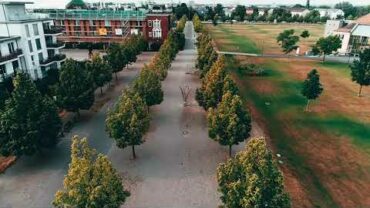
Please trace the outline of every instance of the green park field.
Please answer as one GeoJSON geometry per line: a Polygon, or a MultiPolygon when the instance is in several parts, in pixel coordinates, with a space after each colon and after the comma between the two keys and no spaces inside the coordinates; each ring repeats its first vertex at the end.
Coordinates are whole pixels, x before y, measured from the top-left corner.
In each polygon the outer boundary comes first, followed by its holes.
{"type": "MultiPolygon", "coordinates": [[[[246,101],[254,119],[263,129],[268,139],[269,144],[276,154],[281,155],[281,168],[284,173],[286,186],[291,196],[293,203],[293,207],[369,207],[370,177],[370,87],[365,88],[363,97],[357,97],[358,85],[351,81],[350,70],[348,64],[293,59],[285,58],[281,59],[231,56],[227,56],[227,68],[231,71],[241,90],[241,94],[246,101]],[[312,103],[310,112],[303,112],[307,101],[301,94],[302,83],[308,72],[313,69],[317,69],[324,89],[323,93],[317,100],[312,103]],[[252,64],[256,64],[266,72],[266,76],[252,76],[245,74],[239,68],[240,64],[252,64]]],[[[218,26],[207,25],[207,29],[211,34],[219,50],[250,53],[279,54],[283,53],[275,39],[278,34],[286,29],[295,29],[297,36],[304,30],[309,30],[311,37],[300,41],[301,53],[306,51],[323,35],[324,25],[294,25],[290,24],[268,25],[235,25],[223,24],[218,26]]]]}
{"type": "Polygon", "coordinates": [[[207,27],[215,41],[218,48],[222,51],[228,51],[249,53],[266,54],[282,54],[280,47],[276,41],[277,35],[284,30],[289,29],[293,29],[296,31],[296,35],[300,35],[302,31],[307,30],[310,32],[311,36],[306,39],[301,39],[300,44],[300,52],[301,54],[308,50],[324,33],[324,25],[314,24],[231,24],[222,24],[215,26],[208,24],[207,27]]]}

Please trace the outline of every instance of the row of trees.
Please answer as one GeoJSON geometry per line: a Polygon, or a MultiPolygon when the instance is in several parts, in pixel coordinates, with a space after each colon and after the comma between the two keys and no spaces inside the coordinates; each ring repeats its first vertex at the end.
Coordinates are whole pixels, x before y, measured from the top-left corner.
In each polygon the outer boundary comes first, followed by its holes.
{"type": "Polygon", "coordinates": [[[177,23],[176,27],[176,31],[180,33],[183,33],[187,20],[187,18],[185,15],[181,17],[181,18],[177,23]]]}
{"type": "MultiPolygon", "coordinates": [[[[161,88],[161,80],[165,79],[172,60],[174,59],[178,50],[184,47],[182,42],[178,38],[184,37],[172,31],[162,45],[158,53],[154,56],[149,65],[144,66],[138,77],[134,81],[131,88],[125,89],[113,109],[108,112],[106,123],[106,129],[110,137],[114,138],[118,147],[123,148],[131,146],[132,150],[133,158],[136,158],[135,146],[144,143],[143,136],[148,130],[150,123],[149,106],[160,104],[163,100],[163,92],[161,88]]],[[[55,194],[53,205],[57,207],[120,207],[131,194],[123,188],[122,179],[112,165],[106,156],[99,154],[95,150],[88,147],[86,138],[82,139],[76,136],[72,140],[72,144],[71,161],[68,172],[64,180],[64,187],[55,194]]]]}
{"type": "Polygon", "coordinates": [[[160,104],[163,100],[163,93],[161,83],[166,77],[169,68],[178,51],[183,48],[183,41],[180,40],[184,35],[177,32],[171,32],[162,45],[158,53],[154,56],[149,65],[145,65],[136,79],[135,79],[131,88],[124,90],[118,102],[113,109],[109,111],[106,121],[106,129],[111,138],[115,139],[116,143],[119,148],[125,148],[131,146],[133,158],[136,158],[135,146],[142,144],[144,141],[143,137],[148,130],[150,122],[149,107],[155,105],[160,104]]]}
{"type": "MultiPolygon", "coordinates": [[[[207,110],[207,116],[209,132],[210,137],[221,144],[229,147],[229,155],[231,156],[231,147],[244,141],[250,136],[251,126],[251,117],[242,100],[239,95],[238,87],[226,70],[225,61],[225,57],[213,53],[212,40],[209,35],[204,32],[198,36],[198,53],[197,66],[200,71],[200,76],[202,79],[201,87],[196,91],[196,98],[198,102],[203,108],[207,110]]],[[[233,158],[231,158],[225,163],[219,165],[217,172],[217,178],[222,201],[226,207],[290,207],[290,200],[288,194],[284,191],[283,178],[281,173],[269,150],[267,148],[264,139],[251,139],[248,143],[246,150],[239,153],[233,158]]]]}
{"type": "Polygon", "coordinates": [[[199,33],[200,32],[202,31],[202,27],[203,27],[200,19],[198,15],[196,14],[194,15],[192,20],[195,32],[199,33]]]}
{"type": "Polygon", "coordinates": [[[251,119],[248,111],[246,110],[241,98],[238,94],[239,92],[238,87],[226,70],[225,63],[225,57],[216,55],[218,54],[213,49],[211,37],[205,32],[204,32],[198,36],[198,51],[197,66],[200,72],[200,77],[202,81],[201,87],[196,90],[196,99],[201,107],[207,110],[209,131],[209,136],[213,139],[221,144],[229,147],[229,154],[231,157],[231,150],[233,145],[236,145],[248,138],[251,130],[251,119]]]}
{"type": "MultiPolygon", "coordinates": [[[[80,109],[89,109],[94,102],[94,93],[97,88],[101,88],[112,80],[112,74],[118,67],[122,71],[123,65],[117,65],[114,61],[110,62],[106,59],[101,58],[99,55],[95,54],[90,61],[84,62],[79,62],[68,58],[58,73],[53,77],[55,85],[49,86],[39,82],[33,82],[29,75],[24,73],[18,73],[13,82],[11,92],[5,91],[1,94],[3,98],[1,102],[5,105],[0,109],[0,154],[6,156],[11,155],[20,156],[25,154],[30,155],[40,152],[44,148],[49,148],[55,146],[58,142],[57,137],[63,131],[61,119],[58,114],[60,108],[79,114],[80,109]],[[44,89],[42,94],[38,89],[36,83],[40,85],[39,89],[44,89]]],[[[130,61],[124,62],[127,64],[135,60],[140,51],[144,49],[145,42],[141,37],[135,36],[126,41],[125,45],[119,47],[132,51],[126,53],[121,59],[130,61]]],[[[108,57],[115,56],[108,52],[108,57]]]]}
{"type": "Polygon", "coordinates": [[[284,53],[287,54],[295,50],[299,47],[297,44],[299,42],[300,38],[308,38],[310,35],[309,31],[305,30],[300,34],[300,36],[295,35],[295,30],[293,29],[289,29],[291,30],[285,30],[278,35],[276,39],[277,41],[281,46],[284,53]]]}

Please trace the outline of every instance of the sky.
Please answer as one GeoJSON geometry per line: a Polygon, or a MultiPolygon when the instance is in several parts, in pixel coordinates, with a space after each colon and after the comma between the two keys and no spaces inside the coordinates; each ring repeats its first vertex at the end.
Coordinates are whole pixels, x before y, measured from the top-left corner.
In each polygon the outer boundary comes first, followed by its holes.
{"type": "MultiPolygon", "coordinates": [[[[283,4],[288,5],[301,4],[305,5],[306,0],[193,0],[194,2],[199,3],[206,3],[213,4],[211,3],[234,4],[248,4],[246,5],[255,4],[283,4]]],[[[35,3],[29,7],[36,8],[64,8],[69,1],[70,0],[28,0],[35,3]]],[[[343,2],[343,0],[311,0],[311,5],[333,5],[339,2],[343,2]]],[[[370,0],[344,0],[356,5],[370,5],[370,0]]],[[[103,0],[103,2],[143,2],[145,1],[139,0],[103,0]]],[[[151,0],[157,3],[164,3],[171,2],[171,0],[151,0]]],[[[99,0],[84,0],[87,2],[95,2],[99,0]]],[[[182,2],[188,3],[188,0],[180,0],[182,2]]],[[[172,0],[172,2],[180,2],[177,0],[172,0]]]]}

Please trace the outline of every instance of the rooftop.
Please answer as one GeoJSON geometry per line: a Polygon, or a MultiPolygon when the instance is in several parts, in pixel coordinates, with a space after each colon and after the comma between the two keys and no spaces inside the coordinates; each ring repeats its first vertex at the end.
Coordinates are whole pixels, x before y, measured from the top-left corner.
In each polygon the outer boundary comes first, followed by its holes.
{"type": "Polygon", "coordinates": [[[18,1],[0,1],[0,4],[5,4],[5,5],[9,4],[16,5],[31,4],[33,4],[33,2],[18,1]]]}
{"type": "Polygon", "coordinates": [[[147,14],[145,11],[128,11],[116,10],[118,11],[110,10],[85,10],[87,9],[81,10],[70,10],[66,9],[68,10],[48,10],[44,11],[44,12],[48,13],[50,18],[55,19],[87,19],[91,20],[96,19],[106,20],[110,19],[114,20],[115,19],[144,19],[147,14]]]}
{"type": "Polygon", "coordinates": [[[354,21],[357,23],[363,25],[370,25],[370,14],[366,14],[368,15],[365,15],[361,17],[354,21]]]}

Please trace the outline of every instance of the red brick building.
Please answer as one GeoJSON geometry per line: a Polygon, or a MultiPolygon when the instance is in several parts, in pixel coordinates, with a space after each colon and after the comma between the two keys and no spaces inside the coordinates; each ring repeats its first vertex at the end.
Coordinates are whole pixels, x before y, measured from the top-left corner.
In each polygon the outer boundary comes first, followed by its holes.
{"type": "Polygon", "coordinates": [[[161,43],[167,36],[171,28],[171,14],[149,14],[143,11],[123,11],[101,10],[49,10],[48,13],[50,18],[54,20],[54,25],[63,30],[63,35],[58,37],[62,42],[79,43],[83,42],[94,43],[103,43],[120,42],[132,34],[141,34],[147,39],[150,45],[154,43],[161,43]]]}

